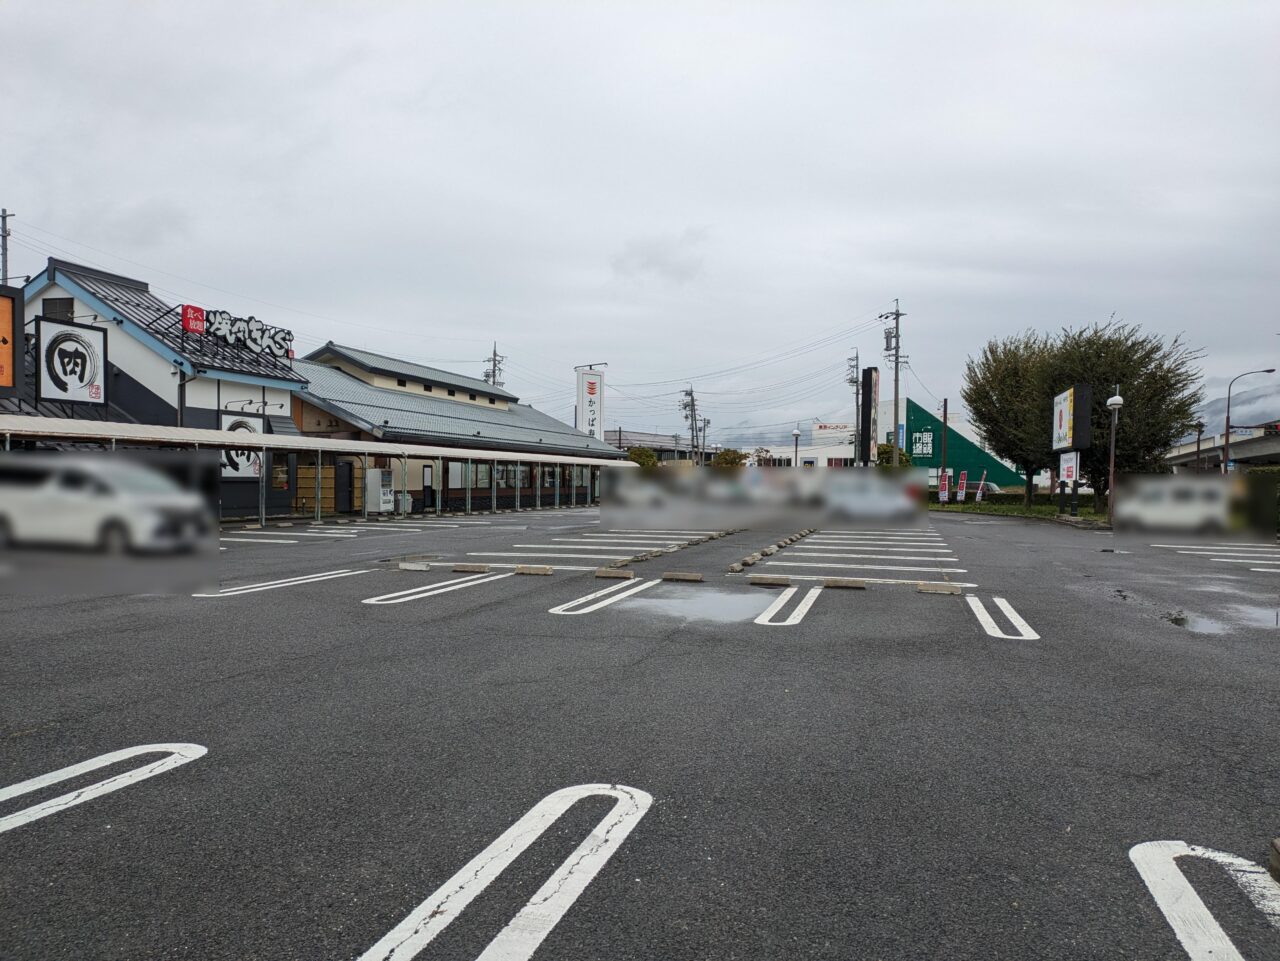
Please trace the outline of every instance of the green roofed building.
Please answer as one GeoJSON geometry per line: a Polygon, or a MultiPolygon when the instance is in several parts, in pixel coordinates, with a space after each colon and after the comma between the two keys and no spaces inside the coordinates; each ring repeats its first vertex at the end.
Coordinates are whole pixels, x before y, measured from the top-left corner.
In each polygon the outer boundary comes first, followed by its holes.
{"type": "MultiPolygon", "coordinates": [[[[954,481],[961,471],[968,471],[968,482],[975,485],[986,470],[988,482],[1004,487],[1021,488],[1025,483],[1024,477],[951,427],[946,428],[947,440],[947,470],[954,481]]],[[[908,398],[906,404],[906,427],[905,446],[914,466],[929,468],[931,472],[931,483],[936,483],[937,472],[942,467],[942,448],[943,424],[940,418],[908,398]]]]}

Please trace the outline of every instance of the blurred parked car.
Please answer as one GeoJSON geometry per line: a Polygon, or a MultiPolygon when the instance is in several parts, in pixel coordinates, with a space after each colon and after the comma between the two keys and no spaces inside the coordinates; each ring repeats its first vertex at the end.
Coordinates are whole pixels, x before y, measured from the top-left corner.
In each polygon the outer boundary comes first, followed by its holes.
{"type": "Polygon", "coordinates": [[[95,548],[115,554],[131,551],[173,551],[193,548],[213,533],[214,521],[202,497],[184,490],[163,473],[115,458],[68,455],[10,455],[0,457],[0,547],[15,544],[77,546],[95,548]]]}
{"type": "Polygon", "coordinates": [[[1118,486],[1113,521],[1118,529],[1167,530],[1212,533],[1225,532],[1230,527],[1231,505],[1229,485],[1216,478],[1202,477],[1154,476],[1135,478],[1118,486]]]}

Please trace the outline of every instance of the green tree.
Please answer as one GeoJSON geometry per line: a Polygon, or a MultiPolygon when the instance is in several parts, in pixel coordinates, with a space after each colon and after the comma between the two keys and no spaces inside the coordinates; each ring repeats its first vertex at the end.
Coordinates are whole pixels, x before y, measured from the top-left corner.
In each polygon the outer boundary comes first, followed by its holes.
{"type": "Polygon", "coordinates": [[[747,456],[742,451],[730,448],[719,450],[711,460],[711,466],[718,468],[736,468],[741,466],[746,462],[747,456]]]}
{"type": "Polygon", "coordinates": [[[969,412],[970,421],[978,430],[992,453],[1016,466],[1025,476],[1024,506],[1030,508],[1036,473],[1054,462],[1051,446],[1052,397],[1055,392],[1049,387],[1048,366],[1054,346],[1047,335],[1028,330],[1002,339],[991,339],[977,358],[967,359],[961,396],[969,412]]]}
{"type": "Polygon", "coordinates": [[[659,463],[657,455],[652,449],[644,447],[634,447],[628,449],[628,455],[629,459],[636,463],[642,470],[652,470],[657,468],[659,463]]]}
{"type": "MultiPolygon", "coordinates": [[[[893,471],[893,445],[881,443],[877,447],[877,468],[885,470],[893,471]]],[[[911,459],[906,451],[899,448],[899,468],[911,466],[911,459]]]]}
{"type": "MultiPolygon", "coordinates": [[[[1109,322],[1075,330],[1064,329],[1055,343],[1044,372],[1048,402],[1051,406],[1052,396],[1079,382],[1091,385],[1091,447],[1081,452],[1081,474],[1094,491],[1094,510],[1102,511],[1109,486],[1109,454],[1111,415],[1105,404],[1118,383],[1123,400],[1116,438],[1116,475],[1166,472],[1163,456],[1179,438],[1195,431],[1196,409],[1203,399],[1198,363],[1204,352],[1188,347],[1179,335],[1170,340],[1125,322],[1109,322]]],[[[1049,435],[1051,412],[1044,416],[1044,433],[1049,435]]]]}

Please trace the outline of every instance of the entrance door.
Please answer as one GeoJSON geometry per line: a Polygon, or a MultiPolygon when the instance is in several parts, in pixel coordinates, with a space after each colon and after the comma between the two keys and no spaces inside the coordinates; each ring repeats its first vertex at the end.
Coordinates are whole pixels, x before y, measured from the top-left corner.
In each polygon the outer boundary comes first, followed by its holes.
{"type": "Polygon", "coordinates": [[[350,513],[354,511],[353,494],[353,478],[354,464],[349,461],[340,461],[336,464],[335,475],[335,510],[339,513],[350,513]]]}

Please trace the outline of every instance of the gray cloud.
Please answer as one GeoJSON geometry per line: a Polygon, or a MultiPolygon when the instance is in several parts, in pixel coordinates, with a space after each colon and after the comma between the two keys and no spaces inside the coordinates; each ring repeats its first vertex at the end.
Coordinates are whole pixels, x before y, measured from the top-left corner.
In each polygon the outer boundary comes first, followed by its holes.
{"type": "Polygon", "coordinates": [[[958,397],[964,358],[989,336],[1121,317],[1206,348],[1205,373],[1216,380],[1276,361],[1280,278],[1273,261],[1280,224],[1280,126],[1265,122],[1280,95],[1275,3],[963,4],[926,0],[913,5],[822,3],[737,6],[429,3],[346,5],[24,3],[7,10],[9,122],[20,133],[0,156],[0,202],[14,211],[14,271],[34,272],[51,251],[143,277],[182,296],[294,328],[303,347],[332,337],[436,360],[475,375],[491,339],[513,359],[508,385],[557,414],[570,412],[573,363],[610,360],[607,426],[681,430],[674,392],[692,378],[715,425],[774,425],[847,416],[853,403],[841,370],[853,348],[874,363],[882,341],[873,317],[900,296],[913,397],[958,397]]]}

